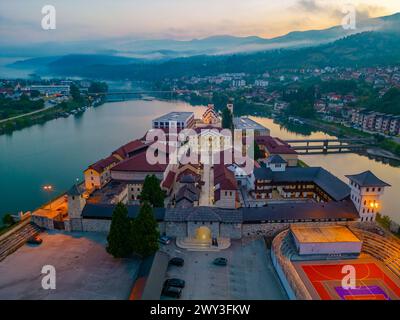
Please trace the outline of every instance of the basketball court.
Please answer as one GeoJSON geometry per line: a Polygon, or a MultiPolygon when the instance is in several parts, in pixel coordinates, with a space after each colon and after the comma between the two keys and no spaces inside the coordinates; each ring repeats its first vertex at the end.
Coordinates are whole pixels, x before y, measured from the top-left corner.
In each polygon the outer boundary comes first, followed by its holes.
{"type": "Polygon", "coordinates": [[[400,279],[378,260],[369,257],[351,260],[321,261],[300,261],[292,262],[311,295],[313,299],[332,300],[400,300],[400,279]],[[356,287],[352,288],[346,288],[342,286],[342,279],[346,276],[346,272],[342,273],[343,267],[348,265],[354,266],[356,279],[356,287]]]}

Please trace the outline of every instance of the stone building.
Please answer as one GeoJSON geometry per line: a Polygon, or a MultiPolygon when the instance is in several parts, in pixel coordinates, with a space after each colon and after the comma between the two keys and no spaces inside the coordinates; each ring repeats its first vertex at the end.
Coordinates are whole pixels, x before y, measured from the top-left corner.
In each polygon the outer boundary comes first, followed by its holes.
{"type": "Polygon", "coordinates": [[[382,206],[381,199],[385,188],[390,186],[390,185],[376,177],[371,171],[366,171],[359,174],[345,176],[350,180],[351,195],[351,199],[353,202],[359,213],[361,221],[375,221],[376,215],[380,210],[382,206]]]}

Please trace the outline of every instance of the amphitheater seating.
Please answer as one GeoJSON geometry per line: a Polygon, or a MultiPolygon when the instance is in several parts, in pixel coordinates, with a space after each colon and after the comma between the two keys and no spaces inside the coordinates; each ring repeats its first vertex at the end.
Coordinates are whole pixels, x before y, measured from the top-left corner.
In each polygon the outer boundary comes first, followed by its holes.
{"type": "Polygon", "coordinates": [[[355,228],[350,228],[359,238],[363,240],[363,252],[367,253],[377,259],[381,261],[395,274],[400,277],[400,241],[392,237],[384,237],[371,232],[355,228]]]}

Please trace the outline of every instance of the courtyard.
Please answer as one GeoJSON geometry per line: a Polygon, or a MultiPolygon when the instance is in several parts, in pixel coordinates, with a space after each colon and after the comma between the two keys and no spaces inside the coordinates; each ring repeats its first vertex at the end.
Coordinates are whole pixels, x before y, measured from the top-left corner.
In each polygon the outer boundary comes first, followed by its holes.
{"type": "Polygon", "coordinates": [[[188,251],[184,249],[177,248],[174,243],[163,247],[162,250],[170,254],[171,257],[182,257],[185,261],[184,266],[180,267],[170,266],[167,271],[166,278],[179,278],[186,281],[186,285],[182,292],[182,299],[197,300],[205,299],[212,300],[243,299],[282,300],[287,298],[286,294],[274,269],[270,256],[269,250],[267,250],[263,239],[244,241],[238,240],[233,240],[230,247],[227,249],[216,252],[196,251],[188,251]],[[228,259],[228,266],[216,266],[211,263],[216,257],[223,257],[228,259]]]}
{"type": "Polygon", "coordinates": [[[106,252],[106,235],[99,233],[79,233],[45,232],[40,235],[44,242],[40,246],[25,245],[0,263],[0,299],[79,299],[128,299],[134,281],[140,264],[140,259],[115,259],[106,252]],[[43,265],[51,265],[55,267],[56,273],[56,290],[43,290],[41,283],[44,276],[41,272],[43,265]]]}

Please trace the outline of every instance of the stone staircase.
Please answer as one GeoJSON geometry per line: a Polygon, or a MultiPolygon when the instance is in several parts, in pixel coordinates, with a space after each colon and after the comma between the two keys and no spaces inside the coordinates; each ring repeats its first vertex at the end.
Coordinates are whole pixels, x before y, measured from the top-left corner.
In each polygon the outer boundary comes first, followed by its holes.
{"type": "Polygon", "coordinates": [[[40,228],[30,222],[23,227],[17,230],[4,239],[0,241],[0,261],[4,260],[7,256],[11,254],[26,243],[29,238],[36,235],[40,233],[40,228]]]}
{"type": "Polygon", "coordinates": [[[218,246],[213,246],[211,245],[211,241],[199,241],[194,239],[188,238],[177,238],[176,241],[176,245],[180,248],[185,249],[189,251],[207,251],[212,252],[212,251],[216,252],[227,248],[230,246],[230,240],[227,238],[218,238],[218,246]]]}

